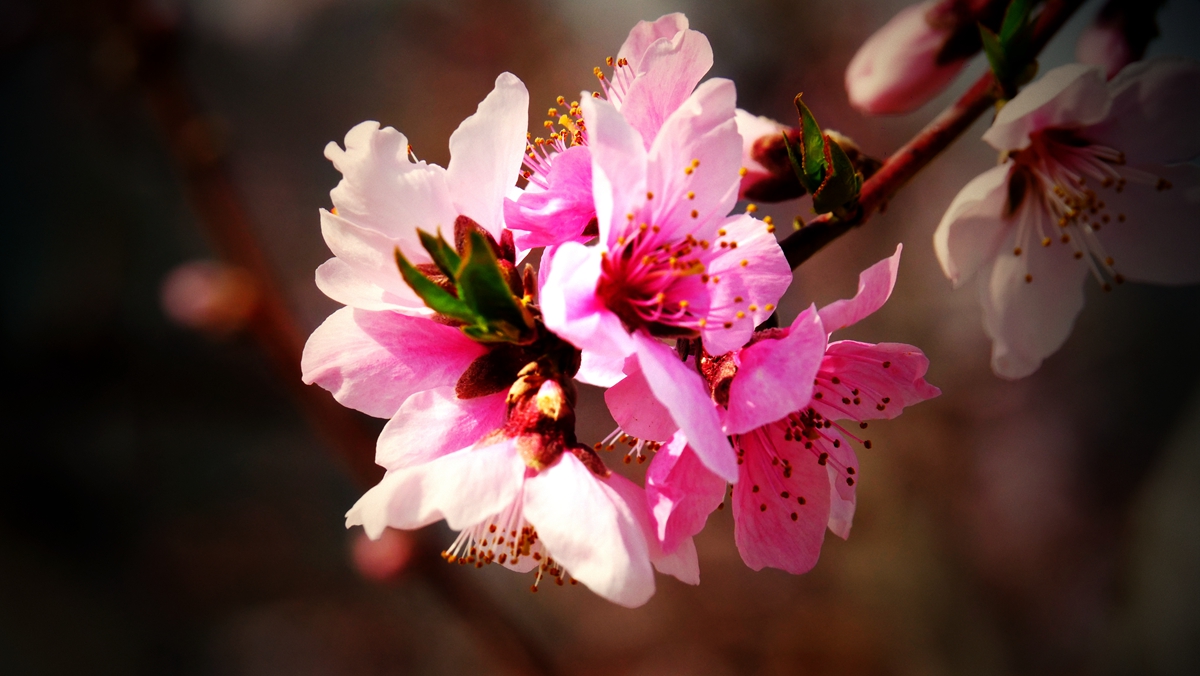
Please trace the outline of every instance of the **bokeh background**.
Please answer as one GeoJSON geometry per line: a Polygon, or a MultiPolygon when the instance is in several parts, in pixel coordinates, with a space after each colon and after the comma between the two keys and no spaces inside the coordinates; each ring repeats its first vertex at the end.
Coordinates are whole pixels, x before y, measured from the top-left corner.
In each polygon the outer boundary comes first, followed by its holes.
{"type": "MultiPolygon", "coordinates": [[[[931,232],[960,186],[996,161],[978,124],[893,200],[885,213],[804,263],[780,309],[786,322],[805,306],[853,294],[858,271],[905,243],[899,282],[889,305],[844,337],[915,343],[927,352],[943,396],[872,428],[874,449],[862,452],[858,514],[848,542],[829,535],[817,569],[803,576],[746,569],[733,546],[731,514],[717,511],[698,540],[703,584],[692,588],[660,576],[658,594],[640,610],[619,609],[577,586],[529,591],[530,577],[445,565],[435,554],[452,536],[440,526],[369,545],[341,519],[371,478],[370,441],[382,424],[350,414],[300,386],[294,346],[335,308],[313,285],[313,270],[328,257],[316,216],[339,177],[321,151],[360,120],[375,119],[404,131],[422,158],[445,164],[448,136],[507,69],[530,86],[534,126],[559,93],[574,99],[636,21],[680,10],[713,42],[716,75],[735,79],[742,108],[788,121],[799,90],[823,124],[853,136],[868,153],[882,157],[905,141],[985,68],[979,58],[945,95],[909,116],[869,120],[849,108],[841,83],[852,52],[905,0],[644,0],[1,0],[0,5],[0,220],[3,224],[2,372],[6,383],[0,419],[0,672],[7,674],[886,674],[1200,674],[1200,289],[1125,285],[1106,295],[1093,284],[1071,340],[1030,379],[1010,383],[992,376],[974,290],[952,291],[932,255],[931,232]]],[[[1200,56],[1200,1],[1169,0],[1150,52],[1200,56]]],[[[1043,70],[1072,59],[1075,39],[1099,7],[1087,4],[1043,55],[1043,70]]],[[[581,439],[597,441],[613,427],[597,391],[584,388],[581,439]]],[[[763,208],[783,225],[809,208],[799,202],[763,208]]]]}

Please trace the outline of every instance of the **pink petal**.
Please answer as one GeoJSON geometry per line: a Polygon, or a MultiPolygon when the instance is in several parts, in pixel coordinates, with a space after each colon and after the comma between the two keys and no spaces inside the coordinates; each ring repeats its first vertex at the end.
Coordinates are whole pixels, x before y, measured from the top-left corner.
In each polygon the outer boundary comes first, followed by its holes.
{"type": "Polygon", "coordinates": [[[791,269],[774,236],[763,222],[746,215],[737,215],[726,220],[720,225],[727,233],[722,240],[738,243],[736,248],[719,249],[708,264],[708,274],[719,276],[720,283],[707,287],[713,295],[712,307],[729,306],[724,320],[733,322],[732,329],[724,329],[722,322],[711,320],[702,332],[706,349],[712,354],[722,354],[740,347],[749,341],[755,326],[766,320],[792,281],[791,269]],[[737,310],[746,313],[741,319],[736,316],[737,310]]]}
{"type": "Polygon", "coordinates": [[[1131,280],[1163,284],[1187,284],[1200,283],[1200,201],[1200,168],[1186,164],[1172,167],[1161,166],[1143,168],[1173,184],[1169,190],[1158,190],[1153,186],[1129,181],[1120,194],[1111,189],[1102,193],[1107,212],[1126,216],[1124,223],[1114,217],[1095,233],[1107,253],[1114,258],[1116,271],[1131,280]]]}
{"type": "Polygon", "coordinates": [[[727,482],[704,467],[694,452],[687,445],[687,439],[681,434],[677,434],[656,453],[647,471],[645,496],[654,524],[651,536],[667,552],[675,552],[682,543],[701,531],[708,517],[724,499],[727,482]]]}
{"type": "Polygon", "coordinates": [[[830,513],[830,482],[825,466],[818,465],[816,457],[806,451],[797,443],[783,440],[783,425],[773,425],[739,437],[739,443],[744,452],[739,479],[733,490],[733,513],[735,521],[735,541],[744,562],[754,571],[773,566],[794,574],[807,572],[817,563],[830,513]],[[782,468],[784,458],[791,463],[790,477],[785,478],[782,468]],[[772,458],[779,458],[779,464],[772,464],[772,458]]]}
{"type": "Polygon", "coordinates": [[[654,593],[654,579],[645,537],[634,510],[645,508],[641,505],[631,505],[615,490],[594,475],[572,454],[566,452],[553,465],[526,480],[524,495],[524,516],[535,528],[548,553],[574,577],[600,596],[626,607],[636,607],[645,603],[654,593]]]}
{"type": "Polygon", "coordinates": [[[318,268],[316,285],[329,297],[347,305],[367,310],[394,310],[408,314],[427,316],[433,313],[404,281],[399,273],[393,251],[398,245],[414,262],[429,262],[429,258],[418,244],[405,238],[391,238],[369,229],[358,226],[325,210],[321,210],[322,233],[327,244],[337,258],[318,268]]]}
{"type": "Polygon", "coordinates": [[[503,203],[508,189],[515,184],[524,156],[528,118],[528,93],[523,83],[511,73],[502,73],[496,80],[494,89],[479,105],[476,113],[465,119],[451,136],[449,142],[451,158],[445,174],[458,213],[470,217],[498,239],[503,225],[503,203]]]}
{"type": "Polygon", "coordinates": [[[388,470],[395,470],[426,462],[474,444],[490,432],[504,426],[506,407],[506,392],[464,400],[456,397],[454,387],[445,387],[418,392],[409,397],[382,430],[377,444],[376,463],[388,470]]]}
{"type": "Polygon", "coordinates": [[[592,195],[592,182],[591,155],[587,146],[580,145],[569,148],[554,156],[547,178],[550,187],[544,190],[533,184],[515,201],[505,200],[504,211],[507,227],[516,232],[515,240],[518,247],[527,249],[578,240],[588,224],[596,215],[592,195]]]}
{"type": "MultiPolygon", "coordinates": [[[[986,333],[993,339],[992,362],[993,371],[1002,377],[1016,379],[1032,374],[1045,358],[1056,351],[1064,343],[1083,304],[1082,281],[1090,273],[1085,260],[1075,260],[1071,246],[1032,246],[1020,256],[1013,255],[1018,227],[1011,227],[993,264],[982,271],[980,292],[986,333]],[[1033,282],[1026,282],[1026,275],[1030,275],[1033,282]]],[[[1031,206],[1022,210],[1018,218],[1041,219],[1042,231],[1052,231],[1057,225],[1052,216],[1039,208],[1031,206]]],[[[1037,233],[1036,223],[1027,225],[1037,233]]]]}
{"type": "Polygon", "coordinates": [[[921,350],[911,345],[892,343],[871,344],[854,341],[838,341],[829,344],[816,377],[821,398],[813,400],[812,405],[817,412],[832,420],[851,420],[858,421],[896,418],[906,407],[940,395],[939,389],[925,382],[924,377],[930,363],[921,350]]]}
{"type": "Polygon", "coordinates": [[[601,253],[594,247],[587,247],[570,241],[554,249],[542,262],[551,266],[545,284],[541,285],[540,299],[544,322],[550,330],[586,351],[593,351],[606,360],[623,359],[634,351],[633,344],[618,317],[605,307],[595,292],[600,273],[601,253]]]}
{"type": "Polygon", "coordinates": [[[663,16],[652,22],[646,21],[639,21],[630,32],[617,54],[617,59],[627,59],[631,67],[636,71],[641,70],[642,57],[652,44],[661,39],[670,40],[680,32],[688,30],[689,23],[685,15],[681,13],[671,13],[663,16]]]}
{"type": "Polygon", "coordinates": [[[640,369],[635,366],[630,374],[607,390],[604,395],[605,401],[613,418],[624,432],[637,438],[658,441],[669,441],[678,429],[669,411],[658,401],[640,369]]]}
{"type": "Polygon", "coordinates": [[[1051,70],[1024,89],[1001,109],[991,127],[981,138],[999,151],[1024,149],[1030,142],[1029,136],[1032,132],[1053,127],[1070,128],[1083,127],[1103,120],[1109,112],[1110,98],[1104,73],[1098,67],[1079,64],[1068,64],[1051,70]]]}
{"type": "Polygon", "coordinates": [[[585,96],[581,104],[588,127],[588,141],[592,159],[593,194],[598,222],[599,242],[611,249],[615,247],[617,238],[627,226],[626,215],[642,205],[646,198],[646,153],[640,136],[609,101],[585,96]]]}
{"type": "Polygon", "coordinates": [[[446,172],[441,167],[420,162],[414,163],[409,160],[407,137],[392,128],[380,129],[378,122],[363,122],[351,129],[345,137],[345,151],[332,142],[326,146],[325,155],[344,176],[331,193],[331,199],[341,217],[361,227],[370,229],[401,242],[404,250],[419,249],[416,228],[431,230],[439,226],[452,227],[457,215],[452,205],[446,179],[446,172]]]}
{"type": "Polygon", "coordinates": [[[380,483],[364,494],[346,515],[347,527],[361,524],[372,539],[378,539],[385,528],[414,529],[445,519],[450,529],[459,530],[476,525],[504,510],[516,499],[524,478],[526,467],[509,442],[505,442],[480,449],[464,449],[431,461],[387,473],[380,483]]]}
{"type": "MultiPolygon", "coordinates": [[[[663,228],[662,238],[682,237],[690,231],[699,239],[716,240],[715,232],[736,203],[741,163],[741,140],[735,120],[736,92],[732,82],[724,79],[713,79],[705,82],[667,118],[649,150],[649,165],[646,175],[646,189],[656,196],[648,201],[650,222],[663,228]],[[685,171],[699,160],[691,174],[685,171]]],[[[646,201],[642,194],[638,204],[646,201]]]]}
{"type": "Polygon", "coordinates": [[[1012,165],[1004,164],[990,169],[972,180],[958,194],[944,215],[934,235],[934,248],[944,273],[956,289],[973,277],[980,267],[992,259],[1007,229],[1002,217],[1007,197],[1008,180],[1012,165]]]}
{"type": "Polygon", "coordinates": [[[484,352],[483,348],[456,329],[425,318],[412,317],[392,312],[373,312],[343,307],[331,315],[308,339],[302,357],[303,381],[329,390],[340,403],[373,416],[391,418],[408,397],[423,390],[454,385],[470,363],[484,352]]]}
{"type": "Polygon", "coordinates": [[[863,112],[874,115],[907,113],[914,110],[941,92],[961,70],[969,59],[962,58],[939,65],[937,57],[948,38],[947,31],[932,27],[925,16],[937,4],[937,0],[930,0],[904,8],[865,41],[852,59],[845,74],[845,87],[852,105],[863,112]]]}
{"type": "Polygon", "coordinates": [[[858,289],[854,298],[835,301],[820,309],[820,318],[827,332],[832,333],[840,329],[854,324],[881,308],[890,296],[896,280],[903,244],[898,244],[894,254],[890,257],[882,260],[860,273],[858,289]]]}
{"type": "Polygon", "coordinates": [[[647,494],[641,488],[622,476],[615,473],[605,480],[606,485],[619,494],[636,517],[646,543],[651,562],[658,571],[675,577],[685,583],[694,585],[699,583],[698,561],[693,539],[689,537],[682,538],[671,553],[666,553],[655,533],[655,529],[647,503],[647,494]]]}
{"type": "Polygon", "coordinates": [[[730,387],[728,410],[725,419],[725,431],[730,434],[740,434],[781,419],[808,406],[812,393],[812,383],[824,356],[827,334],[813,305],[799,315],[784,338],[760,340],[739,352],[740,365],[730,387]]]}
{"type": "Polygon", "coordinates": [[[1200,127],[1196,123],[1196,112],[1200,107],[1200,64],[1193,60],[1176,57],[1161,57],[1133,63],[1124,69],[1108,84],[1114,100],[1107,119],[1083,131],[1084,136],[1099,143],[1123,151],[1129,163],[1168,164],[1187,161],[1200,155],[1200,127]]]}
{"type": "Polygon", "coordinates": [[[655,396],[670,412],[674,421],[690,441],[693,448],[705,466],[727,481],[734,481],[737,476],[736,457],[722,429],[716,406],[711,400],[706,386],[696,371],[681,361],[675,351],[639,332],[633,336],[641,369],[655,396]]]}
{"type": "Polygon", "coordinates": [[[612,387],[625,377],[623,368],[627,358],[606,357],[590,350],[584,350],[581,355],[581,364],[575,378],[581,382],[599,387],[612,387]]]}
{"type": "Polygon", "coordinates": [[[856,491],[857,483],[849,483],[847,478],[857,480],[858,475],[848,476],[844,468],[851,467],[857,469],[859,465],[856,455],[852,447],[842,435],[832,429],[824,431],[829,438],[819,447],[822,451],[828,453],[830,458],[825,467],[830,486],[830,511],[827,526],[833,533],[844,540],[849,537],[856,506],[856,491]],[[840,441],[838,447],[831,444],[834,437],[840,441]]]}
{"type": "Polygon", "coordinates": [[[642,55],[639,63],[633,66],[637,77],[621,98],[621,112],[642,137],[645,147],[649,148],[665,121],[688,97],[713,64],[713,53],[707,38],[697,31],[684,30],[669,38],[661,38],[652,43],[642,55]]]}

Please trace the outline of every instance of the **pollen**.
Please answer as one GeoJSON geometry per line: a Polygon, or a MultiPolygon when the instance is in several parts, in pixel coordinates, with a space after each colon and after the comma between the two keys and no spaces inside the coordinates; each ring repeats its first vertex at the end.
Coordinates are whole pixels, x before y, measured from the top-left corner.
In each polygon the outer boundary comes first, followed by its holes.
{"type": "Polygon", "coordinates": [[[695,198],[695,194],[694,191],[689,191],[686,196],[687,196],[687,199],[691,200],[695,198]]]}
{"type": "Polygon", "coordinates": [[[735,314],[737,319],[742,319],[746,316],[744,311],[739,311],[735,314]]]}
{"type": "Polygon", "coordinates": [[[748,260],[744,259],[740,261],[740,265],[743,267],[747,267],[749,262],[748,260]]]}
{"type": "Polygon", "coordinates": [[[748,173],[748,169],[745,167],[741,167],[739,170],[739,176],[745,177],[748,173]]]}
{"type": "Polygon", "coordinates": [[[752,312],[756,312],[758,309],[757,305],[753,304],[751,304],[748,309],[752,312]]]}
{"type": "Polygon", "coordinates": [[[775,305],[771,304],[766,304],[764,307],[765,310],[769,312],[774,310],[775,309],[775,305]]]}
{"type": "Polygon", "coordinates": [[[747,214],[752,214],[757,212],[758,208],[756,204],[751,203],[747,205],[745,210],[747,214]]]}

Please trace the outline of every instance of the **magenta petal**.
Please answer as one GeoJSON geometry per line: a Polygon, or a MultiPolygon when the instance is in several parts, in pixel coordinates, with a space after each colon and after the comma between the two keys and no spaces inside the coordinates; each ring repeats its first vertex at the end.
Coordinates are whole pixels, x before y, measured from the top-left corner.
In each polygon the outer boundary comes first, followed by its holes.
{"type": "Polygon", "coordinates": [[[574,577],[600,596],[626,607],[641,606],[654,594],[654,579],[645,536],[634,510],[645,508],[643,504],[628,504],[623,496],[594,475],[572,453],[565,453],[557,462],[526,481],[524,495],[524,516],[535,528],[548,553],[574,577]]]}
{"type": "MultiPolygon", "coordinates": [[[[665,574],[671,575],[683,582],[694,585],[699,583],[698,561],[693,539],[689,536],[681,539],[670,553],[666,553],[656,534],[654,524],[647,503],[647,493],[641,488],[622,476],[614,473],[605,480],[606,485],[620,495],[633,513],[642,529],[651,561],[656,569],[665,574]]],[[[725,484],[722,480],[722,491],[725,484]]]]}
{"type": "Polygon", "coordinates": [[[592,193],[592,162],[589,147],[581,145],[568,148],[554,156],[547,178],[548,185],[545,189],[532,185],[515,200],[506,200],[504,210],[507,227],[514,231],[517,246],[527,249],[579,240],[588,223],[596,216],[592,193]]]}
{"type": "Polygon", "coordinates": [[[812,405],[820,414],[832,420],[852,420],[891,419],[900,415],[904,408],[940,395],[940,390],[924,381],[929,362],[921,350],[911,345],[894,343],[871,344],[854,341],[838,341],[829,344],[817,375],[818,389],[822,394],[822,398],[813,400],[812,405]]]}
{"type": "Polygon", "coordinates": [[[505,425],[506,392],[464,400],[457,398],[453,386],[419,392],[409,397],[383,429],[377,444],[376,463],[390,471],[429,461],[462,448],[469,447],[490,432],[505,425]]]}
{"type": "Polygon", "coordinates": [[[795,574],[807,572],[815,565],[818,559],[830,513],[830,480],[825,466],[818,464],[816,457],[796,443],[784,440],[785,425],[772,425],[739,437],[743,461],[738,481],[733,490],[733,513],[735,521],[735,541],[744,562],[754,571],[770,566],[795,574]],[[790,476],[784,476],[783,459],[791,464],[790,476]],[[781,461],[777,464],[772,463],[773,457],[781,461]]]}
{"type": "Polygon", "coordinates": [[[854,324],[881,308],[890,296],[896,280],[903,244],[898,244],[894,254],[890,257],[882,260],[860,273],[857,293],[854,298],[835,301],[820,309],[820,316],[826,331],[830,333],[854,324]]]}
{"type": "Polygon", "coordinates": [[[640,368],[634,368],[633,372],[607,390],[604,397],[612,416],[623,431],[636,438],[664,442],[670,439],[678,429],[670,413],[655,397],[640,368]]]}
{"type": "Polygon", "coordinates": [[[807,406],[811,398],[813,379],[821,365],[825,352],[827,335],[816,309],[814,305],[798,315],[785,338],[760,340],[739,352],[739,366],[730,388],[728,410],[724,421],[727,434],[740,434],[778,420],[807,406]]]}
{"type": "Polygon", "coordinates": [[[720,354],[737,349],[750,340],[755,326],[766,320],[792,281],[792,272],[776,239],[763,222],[744,214],[726,219],[720,226],[727,232],[723,240],[737,242],[737,248],[718,249],[708,266],[708,273],[719,277],[720,283],[708,287],[712,295],[711,306],[716,308],[725,307],[725,312],[710,312],[708,325],[701,331],[705,347],[712,354],[720,354]],[[732,328],[724,329],[724,322],[731,322],[732,328]]]}
{"type": "Polygon", "coordinates": [[[387,473],[380,483],[368,491],[346,514],[347,526],[362,525],[371,539],[377,539],[385,528],[414,529],[445,519],[451,529],[460,530],[477,524],[505,509],[516,499],[524,478],[526,467],[509,442],[504,442],[485,448],[460,450],[432,461],[387,473]]]}
{"type": "Polygon", "coordinates": [[[639,332],[633,336],[641,369],[656,399],[666,407],[675,422],[686,436],[704,465],[727,481],[733,482],[737,476],[737,466],[734,452],[722,430],[718,412],[708,393],[707,387],[696,371],[681,361],[675,351],[639,332]]]}
{"type": "Polygon", "coordinates": [[[483,348],[456,329],[421,317],[413,317],[392,312],[374,312],[344,307],[330,316],[309,338],[304,350],[301,363],[304,383],[317,384],[333,393],[334,398],[344,405],[377,417],[392,417],[408,397],[423,390],[454,385],[471,362],[483,353],[483,348]]]}
{"type": "Polygon", "coordinates": [[[596,294],[596,287],[600,276],[601,253],[593,247],[586,247],[576,242],[569,242],[553,249],[542,262],[551,268],[540,290],[540,299],[544,322],[550,330],[584,350],[596,352],[601,358],[611,361],[624,358],[633,352],[633,345],[619,318],[607,308],[596,294]]]}
{"type": "Polygon", "coordinates": [[[654,536],[665,552],[674,552],[683,541],[702,531],[708,517],[724,499],[727,482],[707,469],[687,444],[686,438],[681,434],[676,434],[670,443],[660,449],[653,458],[646,474],[646,499],[655,525],[654,536]]]}

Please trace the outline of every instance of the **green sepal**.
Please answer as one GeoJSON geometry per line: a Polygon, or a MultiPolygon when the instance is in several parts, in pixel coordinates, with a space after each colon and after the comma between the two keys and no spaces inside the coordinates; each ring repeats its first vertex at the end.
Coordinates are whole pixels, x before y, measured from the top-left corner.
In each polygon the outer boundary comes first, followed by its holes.
{"type": "Polygon", "coordinates": [[[449,318],[468,324],[479,324],[483,319],[464,302],[432,281],[413,266],[402,253],[399,247],[395,247],[394,254],[398,268],[404,280],[430,309],[449,318]]]}
{"type": "Polygon", "coordinates": [[[983,49],[991,68],[997,79],[1002,82],[1006,79],[1007,65],[1003,43],[999,36],[980,23],[979,28],[983,49]]]}
{"type": "Polygon", "coordinates": [[[533,318],[526,308],[515,298],[503,274],[490,244],[482,233],[473,231],[469,235],[455,279],[461,301],[480,317],[481,321],[472,326],[463,327],[463,332],[477,341],[502,341],[522,343],[534,339],[533,318]]]}
{"type": "Polygon", "coordinates": [[[443,274],[453,280],[460,266],[461,258],[451,245],[444,239],[439,228],[437,237],[418,228],[417,232],[422,245],[429,254],[433,262],[443,274]]]}
{"type": "Polygon", "coordinates": [[[814,210],[818,213],[831,212],[849,203],[858,197],[862,183],[862,177],[855,169],[849,158],[836,142],[826,135],[824,138],[828,157],[826,161],[832,170],[818,190],[812,192],[814,210]]]}
{"type": "Polygon", "coordinates": [[[818,213],[833,212],[857,200],[863,180],[842,148],[827,135],[822,132],[814,117],[798,95],[795,102],[800,117],[801,135],[798,144],[792,144],[785,133],[784,144],[790,161],[800,183],[813,198],[813,208],[818,213]]]}
{"type": "Polygon", "coordinates": [[[1007,46],[1013,43],[1021,31],[1027,29],[1029,25],[1029,17],[1032,7],[1032,0],[1012,0],[1005,12],[999,35],[1000,41],[1007,46]]]}
{"type": "Polygon", "coordinates": [[[801,126],[801,136],[800,140],[803,177],[802,182],[807,190],[811,193],[819,187],[825,178],[825,160],[824,137],[819,126],[811,112],[798,94],[794,101],[799,113],[801,126]]]}
{"type": "Polygon", "coordinates": [[[1036,71],[1036,65],[1031,67],[1033,26],[1030,17],[1033,4],[1031,0],[1013,0],[1006,9],[998,34],[979,24],[982,45],[990,66],[997,80],[1004,90],[1005,97],[1014,96],[1018,87],[1030,81],[1036,71]]]}

